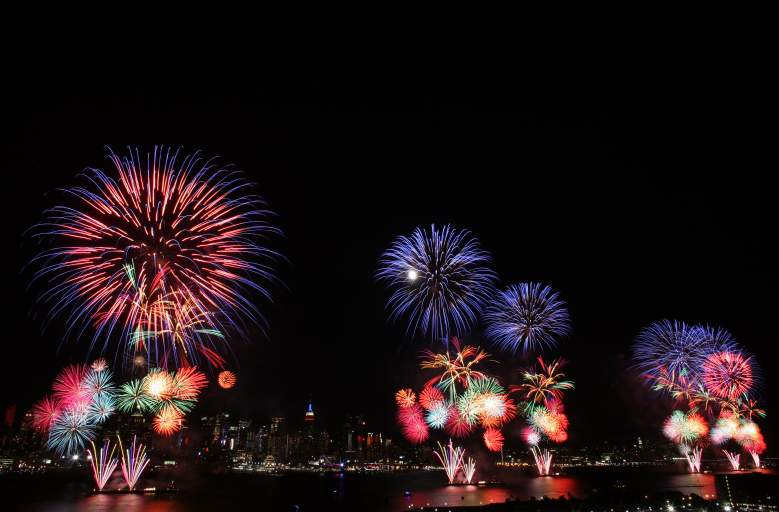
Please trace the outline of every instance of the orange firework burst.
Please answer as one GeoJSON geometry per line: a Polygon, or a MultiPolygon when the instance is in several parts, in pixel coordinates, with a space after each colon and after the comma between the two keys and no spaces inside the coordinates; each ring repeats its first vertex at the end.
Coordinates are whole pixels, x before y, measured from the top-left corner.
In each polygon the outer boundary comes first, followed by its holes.
{"type": "Polygon", "coordinates": [[[208,381],[205,375],[194,367],[185,367],[177,371],[173,377],[172,387],[175,398],[183,400],[196,400],[201,390],[207,385],[208,381]]]}
{"type": "Polygon", "coordinates": [[[402,408],[411,407],[416,403],[416,396],[413,390],[409,388],[398,390],[395,396],[396,401],[398,405],[402,408]]]}
{"type": "Polygon", "coordinates": [[[170,406],[165,406],[153,419],[152,423],[155,432],[162,436],[169,436],[181,429],[183,414],[175,408],[170,406]]]}
{"type": "Polygon", "coordinates": [[[236,383],[237,379],[235,374],[230,371],[226,370],[219,373],[218,378],[218,385],[224,389],[229,389],[233,387],[236,383]]]}
{"type": "Polygon", "coordinates": [[[485,430],[483,437],[485,445],[488,450],[495,452],[499,451],[503,448],[504,437],[500,430],[493,428],[489,428],[485,430]]]}
{"type": "Polygon", "coordinates": [[[143,388],[145,393],[158,400],[168,400],[174,393],[174,381],[172,376],[167,371],[159,369],[152,369],[143,380],[143,388]]]}

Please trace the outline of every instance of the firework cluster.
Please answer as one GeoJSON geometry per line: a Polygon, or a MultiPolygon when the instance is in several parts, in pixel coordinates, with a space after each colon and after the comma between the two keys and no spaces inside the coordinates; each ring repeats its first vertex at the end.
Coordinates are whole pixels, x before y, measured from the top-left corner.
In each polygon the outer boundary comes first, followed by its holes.
{"type": "Polygon", "coordinates": [[[481,429],[485,446],[491,451],[500,451],[505,440],[500,428],[517,416],[517,405],[497,379],[484,373],[478,366],[490,356],[484,351],[472,346],[460,346],[460,342],[455,338],[447,349],[440,353],[424,351],[421,365],[422,369],[435,371],[437,375],[428,381],[418,395],[411,389],[400,389],[395,396],[398,409],[398,421],[406,438],[414,443],[421,443],[427,440],[431,430],[445,430],[450,437],[464,438],[481,429]]]}
{"type": "Polygon", "coordinates": [[[496,288],[497,274],[489,267],[491,258],[469,231],[457,229],[449,225],[439,228],[433,225],[429,228],[416,228],[410,236],[400,236],[382,256],[376,277],[390,288],[391,294],[387,305],[392,320],[405,319],[408,335],[425,337],[435,342],[447,343],[450,338],[466,335],[478,319],[482,319],[486,326],[485,336],[499,349],[514,353],[527,353],[555,346],[558,338],[570,334],[570,322],[565,304],[550,287],[536,283],[522,283],[511,285],[502,291],[496,288]]]}
{"type": "Polygon", "coordinates": [[[559,370],[563,364],[559,359],[548,364],[539,356],[538,361],[538,367],[525,370],[522,375],[522,383],[512,387],[512,391],[518,393],[523,401],[520,408],[526,421],[527,425],[522,432],[523,439],[527,443],[534,458],[540,475],[548,475],[551,466],[552,454],[547,450],[539,447],[546,440],[556,443],[565,442],[568,438],[567,430],[569,425],[568,419],[564,411],[563,400],[563,392],[574,389],[574,382],[565,379],[565,374],[559,370]]]}
{"type": "Polygon", "coordinates": [[[251,295],[270,297],[265,285],[276,280],[270,268],[278,256],[262,243],[266,238],[280,232],[267,221],[271,215],[260,198],[249,191],[252,187],[237,171],[217,166],[213,160],[204,159],[197,153],[183,157],[172,148],[158,147],[144,157],[135,149],[125,157],[108,154],[115,168],[112,173],[90,168],[83,173],[84,183],[64,191],[70,202],[48,209],[44,220],[33,229],[34,234],[44,240],[48,247],[35,258],[35,280],[46,284],[40,299],[53,316],[66,316],[68,332],[81,333],[85,327],[95,327],[92,345],[116,341],[127,361],[142,353],[157,366],[167,368],[208,363],[217,367],[223,367],[227,332],[244,333],[246,319],[265,325],[251,295]]]}
{"type": "Polygon", "coordinates": [[[709,443],[720,447],[733,469],[740,469],[740,456],[734,449],[737,445],[751,454],[755,467],[760,467],[760,455],[766,447],[762,434],[754,419],[766,415],[756,401],[755,387],[759,373],[754,357],[747,354],[726,330],[676,321],[663,320],[652,324],[640,333],[634,345],[634,362],[654,391],[669,395],[675,402],[674,410],[664,423],[663,431],[667,438],[676,444],[687,459],[690,472],[700,472],[703,449],[709,443]]]}
{"type": "Polygon", "coordinates": [[[98,359],[89,366],[77,364],[64,368],[57,377],[52,387],[52,394],[40,400],[32,408],[34,429],[48,436],[47,446],[60,454],[73,453],[81,449],[95,438],[98,428],[117,411],[153,415],[153,427],[158,434],[168,436],[180,430],[183,416],[193,409],[201,392],[209,384],[206,376],[194,367],[183,367],[174,372],[153,368],[143,379],[134,379],[117,387],[114,383],[112,374],[104,359],[98,359]]]}

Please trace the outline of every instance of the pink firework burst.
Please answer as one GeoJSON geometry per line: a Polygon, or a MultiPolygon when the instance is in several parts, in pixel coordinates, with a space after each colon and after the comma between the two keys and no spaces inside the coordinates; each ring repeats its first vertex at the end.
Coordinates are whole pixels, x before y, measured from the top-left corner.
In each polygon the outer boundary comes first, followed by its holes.
{"type": "Polygon", "coordinates": [[[702,379],[707,390],[712,394],[720,398],[734,400],[749,392],[754,382],[753,369],[751,363],[751,356],[745,357],[737,352],[718,352],[708,356],[703,364],[702,379]]]}

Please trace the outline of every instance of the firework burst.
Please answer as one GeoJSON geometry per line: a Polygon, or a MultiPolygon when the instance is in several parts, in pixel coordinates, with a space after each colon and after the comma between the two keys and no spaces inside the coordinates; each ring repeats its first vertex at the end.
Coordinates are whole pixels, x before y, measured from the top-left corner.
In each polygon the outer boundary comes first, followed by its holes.
{"type": "Polygon", "coordinates": [[[32,409],[33,419],[33,428],[42,433],[47,433],[56,419],[60,416],[62,409],[60,401],[52,397],[45,397],[34,405],[32,409]]]}
{"type": "Polygon", "coordinates": [[[183,415],[179,410],[174,407],[167,405],[162,408],[154,417],[152,421],[152,425],[156,433],[162,436],[167,437],[181,430],[183,419],[183,415]]]}
{"type": "Polygon", "coordinates": [[[462,466],[465,450],[460,447],[454,447],[452,440],[450,438],[448,445],[445,446],[438,442],[439,450],[434,452],[436,456],[439,460],[447,476],[449,483],[452,484],[462,466]]]}
{"type": "Polygon", "coordinates": [[[237,379],[235,374],[230,371],[226,370],[219,373],[218,378],[218,385],[224,389],[230,389],[235,386],[237,379]]]}
{"type": "Polygon", "coordinates": [[[720,398],[734,400],[750,391],[754,382],[751,356],[744,357],[740,352],[718,352],[709,355],[703,363],[702,379],[707,391],[720,398]]]}
{"type": "Polygon", "coordinates": [[[689,445],[706,436],[709,430],[704,418],[695,412],[690,412],[686,413],[676,409],[667,420],[664,425],[663,431],[666,436],[675,443],[681,445],[689,445]]]}
{"type": "Polygon", "coordinates": [[[571,329],[568,313],[564,303],[550,287],[535,283],[520,283],[498,293],[495,299],[487,307],[484,315],[487,326],[485,334],[496,345],[502,349],[515,353],[520,352],[525,353],[554,346],[558,338],[568,335],[571,329]]]}
{"type": "Polygon", "coordinates": [[[491,259],[467,230],[458,230],[447,225],[439,229],[432,225],[430,229],[417,228],[409,237],[401,235],[382,256],[377,274],[378,279],[387,283],[393,292],[387,305],[392,319],[407,318],[407,333],[429,337],[433,340],[447,340],[452,336],[465,334],[476,320],[493,289],[497,275],[487,266],[491,259]]]}
{"type": "Polygon", "coordinates": [[[134,379],[120,386],[117,395],[118,402],[117,406],[120,411],[126,413],[149,413],[156,409],[158,401],[145,393],[143,380],[139,379],[134,379]]]}
{"type": "Polygon", "coordinates": [[[409,388],[405,388],[398,391],[395,396],[396,402],[398,406],[402,408],[414,406],[416,402],[416,395],[413,390],[409,388]]]}
{"type": "Polygon", "coordinates": [[[497,429],[493,428],[487,428],[484,432],[483,437],[484,443],[488,450],[495,452],[501,451],[503,446],[504,437],[501,431],[497,429]]]}
{"type": "Polygon", "coordinates": [[[418,404],[407,407],[403,407],[398,410],[398,421],[401,426],[404,436],[411,442],[415,444],[420,444],[427,440],[429,436],[429,431],[427,423],[425,421],[423,410],[418,404]]]}
{"type": "Polygon", "coordinates": [[[279,256],[262,244],[263,240],[280,232],[267,221],[271,215],[260,198],[247,192],[252,186],[236,171],[220,167],[196,153],[182,158],[177,150],[157,146],[143,158],[139,150],[130,150],[127,158],[108,153],[115,169],[112,173],[90,168],[83,173],[84,183],[64,191],[73,202],[48,209],[44,221],[34,228],[34,235],[45,238],[50,246],[33,260],[39,266],[33,278],[50,284],[39,300],[50,308],[51,316],[66,316],[69,333],[82,332],[81,326],[95,326],[93,344],[118,338],[126,355],[131,358],[137,352],[145,352],[160,366],[189,362],[200,357],[219,363],[218,353],[226,349],[221,332],[230,328],[242,333],[243,318],[265,324],[249,293],[270,297],[266,285],[276,281],[270,267],[279,256]]]}
{"type": "Polygon", "coordinates": [[[48,448],[53,450],[60,455],[76,453],[84,448],[86,442],[90,441],[95,438],[97,424],[92,419],[86,410],[79,410],[67,409],[53,422],[49,431],[49,435],[47,444],[48,448]]]}

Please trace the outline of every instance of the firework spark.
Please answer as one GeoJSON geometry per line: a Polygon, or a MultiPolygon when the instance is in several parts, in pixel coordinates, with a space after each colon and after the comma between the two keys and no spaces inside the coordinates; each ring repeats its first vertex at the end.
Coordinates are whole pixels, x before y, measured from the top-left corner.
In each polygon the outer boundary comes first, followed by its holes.
{"type": "Polygon", "coordinates": [[[218,378],[218,385],[224,389],[230,389],[235,386],[237,379],[235,374],[230,371],[226,370],[219,373],[218,378]]]}
{"type": "Polygon", "coordinates": [[[423,351],[422,369],[431,369],[441,371],[441,376],[437,379],[439,387],[448,391],[450,401],[456,401],[458,394],[457,386],[467,387],[472,380],[488,377],[485,374],[475,369],[475,366],[488,358],[489,354],[475,347],[466,345],[460,349],[459,339],[453,338],[452,344],[456,350],[452,353],[448,347],[444,353],[435,353],[429,350],[423,351]]]}
{"type": "Polygon", "coordinates": [[[143,380],[139,379],[134,379],[120,386],[117,395],[118,402],[117,406],[120,411],[126,413],[149,413],[156,409],[158,401],[145,393],[143,380]]]}
{"type": "Polygon", "coordinates": [[[52,425],[60,415],[62,411],[61,402],[55,398],[46,396],[35,404],[32,409],[33,419],[33,428],[42,433],[48,433],[52,425]]]}
{"type": "Polygon", "coordinates": [[[485,334],[494,344],[507,351],[524,353],[549,347],[556,345],[558,338],[569,334],[571,329],[568,313],[564,303],[550,287],[535,283],[520,283],[498,293],[496,298],[487,307],[484,315],[487,326],[485,334]]]}
{"type": "Polygon", "coordinates": [[[686,413],[676,409],[667,420],[664,425],[663,431],[666,436],[675,443],[681,445],[688,445],[697,441],[708,434],[708,426],[703,417],[696,413],[686,413]]]}
{"type": "Polygon", "coordinates": [[[452,484],[456,477],[458,472],[462,467],[465,450],[460,447],[454,447],[451,438],[447,446],[445,446],[438,442],[439,450],[434,452],[436,456],[439,460],[448,478],[449,483],[452,484]]]}
{"type": "Polygon", "coordinates": [[[401,426],[404,436],[411,442],[415,444],[420,444],[427,440],[429,436],[429,431],[428,426],[425,421],[423,410],[418,404],[412,406],[400,408],[398,412],[398,421],[401,426]]]}
{"type": "Polygon", "coordinates": [[[488,450],[495,452],[501,451],[503,447],[504,437],[500,430],[493,428],[487,428],[484,432],[483,437],[484,443],[488,450]]]}
{"type": "Polygon", "coordinates": [[[538,473],[541,476],[548,476],[550,472],[552,460],[552,454],[546,449],[541,449],[535,445],[531,445],[530,449],[535,461],[538,473]]]}
{"type": "Polygon", "coordinates": [[[101,339],[107,344],[117,335],[128,358],[143,350],[161,366],[191,361],[201,355],[212,362],[211,354],[225,349],[223,338],[212,335],[231,327],[241,333],[242,318],[264,322],[248,292],[268,297],[267,283],[276,282],[270,267],[279,256],[262,244],[263,239],[280,233],[268,221],[270,214],[260,197],[245,192],[252,186],[236,171],[218,167],[213,160],[205,160],[197,153],[181,158],[177,149],[157,147],[143,159],[139,150],[130,150],[127,158],[108,153],[116,171],[110,174],[93,168],[84,172],[84,184],[65,191],[73,203],[49,208],[43,221],[34,229],[35,235],[48,239],[50,246],[33,260],[40,265],[33,280],[51,283],[41,297],[53,316],[66,315],[69,333],[81,332],[81,325],[94,325],[93,346],[101,339]],[[181,328],[181,315],[190,329],[181,328]]]}
{"type": "Polygon", "coordinates": [[[723,449],[723,453],[726,457],[733,471],[738,471],[740,468],[740,454],[733,452],[728,451],[723,449]]]}
{"type": "Polygon", "coordinates": [[[130,491],[134,489],[141,475],[149,463],[149,459],[146,453],[146,450],[143,444],[137,443],[137,437],[134,435],[132,444],[125,450],[122,446],[121,442],[121,438],[118,439],[120,448],[121,458],[121,467],[122,473],[130,491]]]}
{"type": "Polygon", "coordinates": [[[86,442],[91,441],[95,437],[97,425],[92,419],[86,410],[81,410],[67,409],[60,415],[56,419],[51,426],[47,446],[59,454],[72,454],[84,448],[86,442]]]}
{"type": "Polygon", "coordinates": [[[90,442],[91,446],[90,455],[90,461],[93,473],[93,477],[97,486],[98,490],[102,491],[118,464],[118,459],[114,457],[115,446],[111,448],[109,440],[105,440],[99,453],[96,448],[94,442],[90,442]]]}
{"type": "Polygon", "coordinates": [[[414,406],[416,402],[416,395],[413,390],[409,388],[405,388],[398,391],[395,396],[396,402],[401,408],[414,406]]]}
{"type": "Polygon", "coordinates": [[[521,393],[524,399],[528,401],[532,404],[547,404],[551,400],[561,401],[563,392],[569,390],[574,389],[574,383],[569,380],[563,380],[566,375],[558,370],[563,364],[562,360],[558,359],[547,365],[540,356],[538,360],[540,367],[540,371],[527,370],[523,372],[523,383],[517,386],[512,386],[511,391],[521,393]]]}
{"type": "Polygon", "coordinates": [[[470,457],[462,463],[462,469],[464,476],[464,480],[466,484],[471,484],[475,473],[476,467],[476,463],[474,459],[470,457]]]}
{"type": "Polygon", "coordinates": [[[434,341],[447,340],[452,336],[464,335],[476,320],[493,289],[496,275],[487,265],[491,259],[467,230],[458,230],[448,225],[438,229],[434,225],[429,229],[417,228],[409,237],[401,235],[382,256],[377,274],[378,279],[387,283],[393,293],[388,302],[391,319],[407,318],[407,333],[428,336],[434,341]]]}
{"type": "Polygon", "coordinates": [[[682,445],[681,450],[685,457],[688,463],[689,468],[691,473],[699,473],[701,468],[702,456],[703,449],[699,446],[693,446],[692,448],[686,445],[682,445]]]}
{"type": "Polygon", "coordinates": [[[753,384],[753,371],[751,361],[751,356],[745,357],[739,352],[718,352],[709,355],[703,363],[702,379],[707,390],[717,397],[733,400],[748,393],[753,384]]]}
{"type": "Polygon", "coordinates": [[[156,433],[162,436],[167,437],[181,430],[183,417],[182,413],[174,407],[168,405],[163,407],[154,417],[152,421],[152,425],[156,433]]]}
{"type": "Polygon", "coordinates": [[[440,390],[436,387],[428,384],[422,391],[419,396],[419,402],[422,407],[427,410],[430,411],[441,406],[444,402],[444,397],[440,390]]]}

